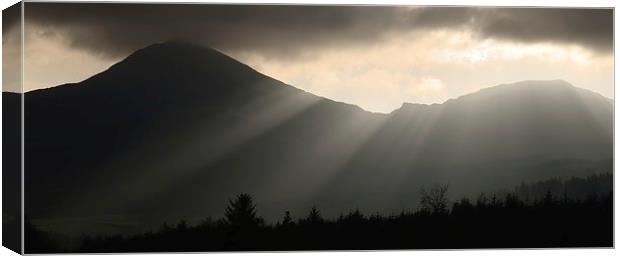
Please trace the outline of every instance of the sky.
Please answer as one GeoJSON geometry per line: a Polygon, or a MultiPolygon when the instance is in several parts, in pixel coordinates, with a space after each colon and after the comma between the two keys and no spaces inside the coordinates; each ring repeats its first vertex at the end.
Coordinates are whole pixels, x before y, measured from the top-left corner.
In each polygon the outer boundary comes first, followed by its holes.
{"type": "MultiPolygon", "coordinates": [[[[597,92],[607,97],[613,98],[613,11],[609,9],[501,8],[388,6],[311,6],[190,5],[63,3],[25,3],[24,87],[27,91],[80,81],[104,70],[133,52],[151,44],[172,40],[183,40],[215,48],[269,76],[320,96],[357,105],[369,111],[386,113],[398,108],[405,102],[429,104],[442,102],[486,87],[525,80],[563,79],[574,85],[597,92]]],[[[3,15],[3,59],[19,57],[19,28],[18,15],[3,15]]],[[[4,75],[3,91],[19,91],[19,78],[4,75]]],[[[19,65],[4,63],[3,73],[15,73],[19,65]]]]}

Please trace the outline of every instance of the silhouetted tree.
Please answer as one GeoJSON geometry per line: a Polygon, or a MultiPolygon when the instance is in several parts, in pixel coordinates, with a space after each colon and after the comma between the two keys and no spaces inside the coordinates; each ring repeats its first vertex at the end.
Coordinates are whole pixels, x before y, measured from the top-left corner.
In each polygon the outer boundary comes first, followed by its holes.
{"type": "Polygon", "coordinates": [[[448,200],[447,191],[448,193],[448,185],[442,185],[436,184],[427,191],[423,186],[420,190],[421,199],[420,197],[420,204],[421,210],[431,213],[435,215],[442,215],[447,214],[448,200]]]}
{"type": "Polygon", "coordinates": [[[177,224],[176,229],[179,233],[180,232],[186,231],[188,226],[186,221],[184,220],[182,220],[177,224]]]}
{"type": "Polygon", "coordinates": [[[351,226],[358,226],[363,225],[363,224],[366,219],[364,215],[357,209],[355,211],[351,212],[342,218],[341,221],[343,224],[351,226]]]}
{"type": "Polygon", "coordinates": [[[476,208],[480,209],[484,209],[488,207],[489,205],[489,200],[486,194],[487,193],[481,192],[483,193],[480,193],[476,200],[476,208]]]}
{"type": "Polygon", "coordinates": [[[509,210],[513,210],[521,208],[525,205],[523,203],[516,195],[516,194],[511,193],[507,193],[505,198],[504,203],[505,208],[509,210]]]}
{"type": "Polygon", "coordinates": [[[503,204],[502,202],[498,197],[496,193],[493,193],[493,194],[489,203],[490,205],[490,209],[496,212],[500,210],[501,210],[502,206],[503,208],[503,204]]]}
{"type": "Polygon", "coordinates": [[[453,205],[452,210],[452,215],[463,216],[470,216],[474,211],[474,207],[473,205],[468,198],[462,198],[459,202],[455,202],[453,205]]]}
{"type": "Polygon", "coordinates": [[[548,189],[543,199],[539,202],[542,207],[546,208],[550,208],[556,205],[556,200],[551,191],[549,190],[548,189]]]}
{"type": "Polygon", "coordinates": [[[262,219],[256,216],[256,208],[250,195],[244,193],[237,196],[237,197],[234,201],[230,200],[225,212],[225,220],[228,225],[235,227],[256,227],[263,223],[262,219]]]}
{"type": "Polygon", "coordinates": [[[292,226],[290,225],[294,224],[290,214],[290,211],[286,211],[282,221],[281,224],[281,225],[286,227],[287,226],[292,226]]]}
{"type": "Polygon", "coordinates": [[[317,209],[316,206],[313,206],[310,211],[306,220],[308,223],[309,224],[320,224],[324,222],[324,221],[320,213],[317,209]]]}

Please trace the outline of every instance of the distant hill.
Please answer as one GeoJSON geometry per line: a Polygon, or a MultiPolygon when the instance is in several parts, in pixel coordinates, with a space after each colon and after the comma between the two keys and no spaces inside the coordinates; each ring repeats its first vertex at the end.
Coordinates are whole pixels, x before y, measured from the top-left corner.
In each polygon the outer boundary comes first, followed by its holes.
{"type": "MultiPolygon", "coordinates": [[[[268,77],[213,49],[180,42],[170,42],[150,46],[137,51],[107,70],[84,81],[25,93],[25,119],[26,213],[37,223],[57,232],[76,233],[93,230],[104,232],[130,232],[162,221],[222,216],[227,199],[242,192],[254,195],[260,215],[269,221],[281,217],[285,210],[301,214],[316,204],[329,217],[352,209],[387,213],[417,207],[419,188],[437,183],[448,183],[455,198],[553,177],[583,176],[612,170],[613,101],[598,94],[575,87],[563,81],[528,81],[492,87],[437,105],[406,104],[389,114],[370,113],[356,106],[318,97],[268,77]]],[[[5,98],[18,94],[4,93],[5,98]]]]}

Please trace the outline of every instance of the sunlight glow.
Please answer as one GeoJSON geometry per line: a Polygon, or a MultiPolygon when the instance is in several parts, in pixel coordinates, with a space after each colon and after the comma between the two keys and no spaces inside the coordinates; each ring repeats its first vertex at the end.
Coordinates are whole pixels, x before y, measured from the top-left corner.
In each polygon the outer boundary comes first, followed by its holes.
{"type": "Polygon", "coordinates": [[[578,46],[547,43],[526,44],[512,43],[488,39],[481,40],[470,31],[437,30],[439,31],[415,32],[387,40],[383,43],[365,47],[326,48],[313,54],[315,58],[305,58],[297,60],[269,59],[251,52],[230,53],[230,54],[262,72],[310,92],[329,98],[358,105],[369,111],[387,113],[399,107],[404,102],[429,104],[442,102],[486,87],[504,83],[531,79],[540,80],[564,79],[577,86],[596,91],[608,97],[613,97],[612,87],[613,81],[613,58],[609,56],[600,56],[578,46]]]}

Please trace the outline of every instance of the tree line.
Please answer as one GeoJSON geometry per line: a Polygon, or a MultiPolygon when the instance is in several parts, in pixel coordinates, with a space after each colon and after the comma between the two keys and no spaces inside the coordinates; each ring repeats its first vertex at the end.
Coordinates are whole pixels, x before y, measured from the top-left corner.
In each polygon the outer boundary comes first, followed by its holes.
{"type": "MultiPolygon", "coordinates": [[[[157,230],[135,235],[84,236],[76,249],[61,248],[44,232],[37,229],[30,223],[26,223],[26,253],[75,252],[89,253],[103,252],[262,251],[299,250],[349,250],[404,249],[505,248],[593,247],[613,247],[613,194],[611,188],[605,192],[596,190],[583,197],[570,197],[568,192],[558,196],[549,189],[540,196],[524,199],[518,192],[526,187],[523,183],[512,192],[501,194],[480,194],[476,199],[464,198],[451,202],[448,196],[449,186],[437,185],[420,189],[419,209],[385,216],[378,213],[365,214],[357,210],[332,218],[324,218],[318,206],[312,206],[306,215],[295,219],[288,211],[284,211],[282,219],[271,225],[258,215],[258,208],[251,195],[243,193],[230,200],[222,219],[215,220],[208,218],[196,225],[189,225],[184,219],[173,225],[165,223],[157,230]]],[[[583,177],[585,181],[598,182],[610,176],[583,177]]]]}

